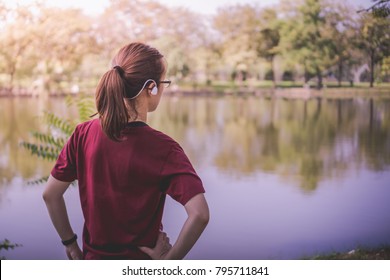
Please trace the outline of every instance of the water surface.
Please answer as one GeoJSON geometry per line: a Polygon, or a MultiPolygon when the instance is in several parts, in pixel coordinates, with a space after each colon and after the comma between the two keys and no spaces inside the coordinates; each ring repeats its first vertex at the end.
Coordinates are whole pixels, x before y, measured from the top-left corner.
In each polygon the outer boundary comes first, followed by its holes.
{"type": "MultiPolygon", "coordinates": [[[[153,127],[170,135],[182,145],[203,181],[211,213],[209,226],[187,258],[192,259],[295,259],[322,253],[351,250],[358,246],[376,246],[390,243],[390,100],[351,99],[347,100],[292,100],[229,96],[225,97],[165,97],[156,112],[150,115],[149,123],[153,127]]],[[[30,185],[26,182],[48,174],[53,163],[40,160],[31,156],[19,146],[19,141],[30,139],[30,131],[46,129],[37,117],[46,109],[74,120],[77,110],[68,107],[62,98],[44,100],[29,98],[0,98],[0,240],[6,238],[24,246],[8,251],[0,251],[0,255],[10,259],[62,259],[67,258],[50,221],[41,197],[44,185],[30,185]]],[[[164,216],[164,228],[174,241],[186,216],[184,209],[172,200],[168,198],[164,216]]],[[[71,187],[65,197],[71,222],[75,231],[81,236],[82,220],[77,187],[71,187]]]]}

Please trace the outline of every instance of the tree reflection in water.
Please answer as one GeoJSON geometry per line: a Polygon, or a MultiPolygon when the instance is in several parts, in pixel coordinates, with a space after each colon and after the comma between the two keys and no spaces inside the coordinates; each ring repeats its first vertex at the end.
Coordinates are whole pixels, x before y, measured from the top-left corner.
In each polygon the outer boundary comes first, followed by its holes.
{"type": "Polygon", "coordinates": [[[229,97],[221,98],[206,98],[184,97],[167,99],[162,105],[158,114],[152,117],[152,121],[158,128],[172,135],[182,143],[195,163],[201,165],[211,158],[211,164],[217,166],[220,171],[233,176],[247,176],[257,172],[267,172],[274,173],[289,181],[294,180],[303,191],[315,190],[321,180],[337,177],[342,177],[346,170],[353,169],[358,170],[363,167],[376,171],[380,171],[390,166],[390,100],[357,99],[339,100],[323,99],[301,100],[261,99],[254,97],[229,97]]]}
{"type": "MultiPolygon", "coordinates": [[[[183,146],[205,184],[212,213],[214,218],[203,238],[192,252],[189,258],[232,259],[298,258],[305,254],[314,255],[320,250],[349,250],[359,244],[372,245],[388,241],[389,232],[388,185],[390,158],[390,100],[351,99],[347,100],[292,100],[229,96],[223,97],[166,97],[162,101],[159,109],[150,116],[149,122],[151,126],[172,136],[183,146]]],[[[71,111],[62,98],[55,98],[44,100],[24,98],[0,98],[0,205],[2,209],[0,219],[3,236],[24,246],[6,253],[8,259],[63,259],[63,250],[54,234],[46,212],[42,211],[41,186],[26,186],[26,180],[47,175],[54,164],[32,157],[17,144],[22,140],[29,140],[30,131],[46,129],[36,117],[45,109],[67,118],[75,119],[77,110],[71,111]],[[28,216],[30,223],[21,223],[28,216]]],[[[180,229],[180,213],[168,199],[165,214],[164,227],[174,240],[180,229]]],[[[68,192],[69,210],[77,232],[82,232],[83,221],[76,187],[68,192]]]]}
{"type": "MultiPolygon", "coordinates": [[[[376,171],[388,170],[390,163],[390,100],[368,99],[329,100],[325,99],[298,100],[268,99],[253,97],[170,97],[166,96],[163,100],[158,110],[149,117],[150,125],[170,135],[182,144],[196,167],[212,165],[227,176],[247,176],[260,172],[273,173],[289,181],[294,181],[297,186],[305,191],[315,190],[321,180],[336,177],[342,177],[346,170],[365,168],[376,171]]],[[[28,140],[30,131],[42,129],[37,117],[42,109],[51,110],[70,119],[75,112],[69,112],[65,104],[59,99],[50,99],[39,105],[40,100],[34,99],[1,98],[0,103],[0,171],[3,184],[10,181],[16,176],[26,179],[44,175],[49,172],[52,163],[42,161],[28,155],[28,151],[21,150],[18,144],[21,140],[28,140]]]]}

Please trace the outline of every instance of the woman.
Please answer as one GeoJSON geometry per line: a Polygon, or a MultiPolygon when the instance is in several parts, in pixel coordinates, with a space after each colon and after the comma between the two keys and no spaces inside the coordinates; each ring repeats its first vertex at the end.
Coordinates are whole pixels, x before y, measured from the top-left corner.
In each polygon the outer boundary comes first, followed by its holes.
{"type": "Polygon", "coordinates": [[[171,138],[147,125],[147,113],[156,110],[165,86],[169,85],[170,81],[165,80],[166,64],[161,54],[156,49],[141,43],[132,43],[121,48],[112,61],[112,68],[103,75],[96,90],[96,104],[99,118],[78,125],[60,154],[48,180],[43,196],[51,219],[64,245],[68,259],[183,259],[201,235],[208,222],[209,212],[202,183],[180,145],[171,138]],[[166,193],[184,206],[188,216],[175,243],[171,246],[165,233],[161,232],[162,227],[161,223],[166,193]],[[70,183],[78,179],[81,204],[85,221],[83,232],[83,253],[79,248],[76,235],[70,225],[63,196],[70,183]]]}

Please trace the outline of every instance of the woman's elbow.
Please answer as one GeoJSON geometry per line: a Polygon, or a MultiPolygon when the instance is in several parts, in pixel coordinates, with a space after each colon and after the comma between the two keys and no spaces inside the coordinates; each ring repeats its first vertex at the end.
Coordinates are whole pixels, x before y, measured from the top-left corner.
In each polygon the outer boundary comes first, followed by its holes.
{"type": "Polygon", "coordinates": [[[61,195],[54,192],[48,189],[47,189],[42,193],[42,197],[46,204],[47,204],[54,201],[61,199],[61,195]]]}
{"type": "Polygon", "coordinates": [[[42,194],[42,197],[43,199],[46,203],[51,200],[51,196],[49,192],[45,190],[42,194]]]}
{"type": "Polygon", "coordinates": [[[209,222],[210,218],[210,215],[208,207],[207,209],[201,209],[203,210],[196,213],[195,217],[198,223],[204,227],[206,227],[209,222]]]}
{"type": "Polygon", "coordinates": [[[204,227],[209,223],[210,217],[209,208],[207,203],[203,194],[198,194],[200,195],[194,196],[190,201],[189,200],[185,206],[187,212],[189,216],[193,218],[196,222],[204,227]]]}
{"type": "Polygon", "coordinates": [[[207,207],[207,212],[206,210],[202,217],[203,221],[206,225],[209,223],[210,217],[209,209],[207,207]]]}
{"type": "Polygon", "coordinates": [[[47,203],[54,201],[58,201],[58,200],[62,199],[64,193],[68,187],[70,183],[60,181],[51,176],[49,176],[49,178],[46,184],[46,187],[42,195],[43,200],[47,203]]]}

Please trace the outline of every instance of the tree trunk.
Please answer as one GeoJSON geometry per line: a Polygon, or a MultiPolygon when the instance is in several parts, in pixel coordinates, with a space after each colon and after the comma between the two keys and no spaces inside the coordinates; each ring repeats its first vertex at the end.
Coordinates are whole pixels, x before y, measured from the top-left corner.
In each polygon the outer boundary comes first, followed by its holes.
{"type": "Polygon", "coordinates": [[[338,77],[338,87],[341,87],[343,70],[343,62],[341,58],[338,63],[338,72],[339,70],[338,77]]]}
{"type": "Polygon", "coordinates": [[[309,81],[310,77],[309,71],[308,73],[306,66],[306,64],[304,67],[304,80],[306,85],[309,81]]]}
{"type": "Polygon", "coordinates": [[[322,75],[320,70],[317,66],[316,70],[317,80],[318,78],[317,85],[317,89],[321,89],[323,86],[322,79],[322,75]]]}
{"type": "Polygon", "coordinates": [[[275,64],[274,66],[275,62],[274,60],[275,56],[273,54],[271,57],[271,66],[273,85],[273,89],[275,89],[277,85],[276,81],[275,68],[275,64]]]}
{"type": "Polygon", "coordinates": [[[372,89],[374,82],[374,65],[375,67],[374,58],[374,51],[371,51],[370,62],[370,86],[372,89]]]}
{"type": "Polygon", "coordinates": [[[8,94],[11,94],[12,96],[14,84],[14,79],[15,71],[12,71],[9,73],[10,77],[8,88],[8,94]]]}

